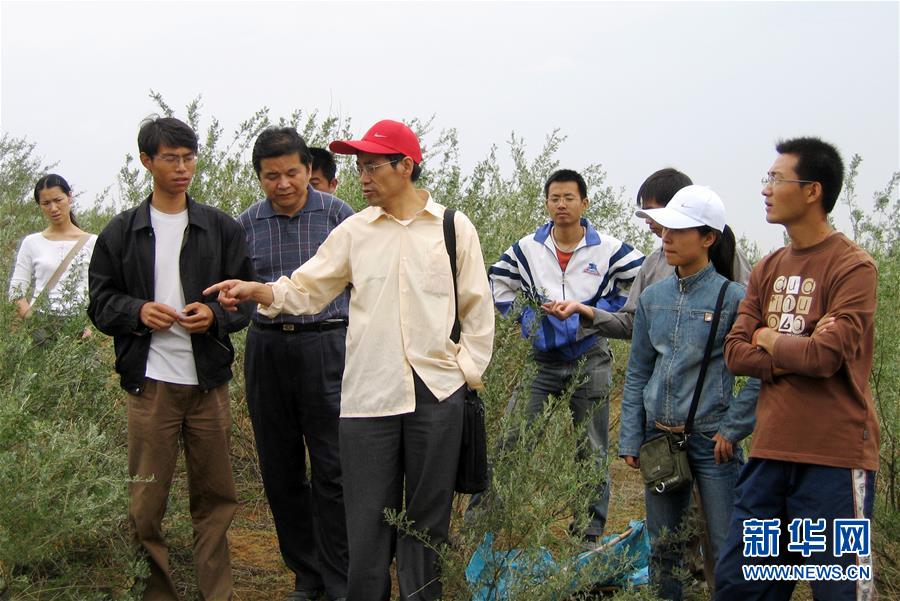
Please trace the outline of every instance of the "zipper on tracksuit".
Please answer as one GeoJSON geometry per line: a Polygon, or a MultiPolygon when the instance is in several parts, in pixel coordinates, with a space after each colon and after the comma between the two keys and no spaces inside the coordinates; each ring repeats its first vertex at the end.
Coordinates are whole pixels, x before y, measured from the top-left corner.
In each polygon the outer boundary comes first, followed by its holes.
{"type": "MultiPolygon", "coordinates": [[[[560,269],[561,275],[561,288],[562,296],[561,300],[566,300],[566,270],[563,270],[559,262],[559,259],[554,248],[550,248],[546,243],[543,246],[550,252],[556,265],[560,269]]],[[[570,264],[574,256],[575,252],[582,248],[586,248],[586,246],[579,246],[572,251],[572,255],[569,260],[570,264]]],[[[551,240],[551,237],[547,238],[551,240]]]]}
{"type": "MultiPolygon", "coordinates": [[[[566,272],[559,263],[559,259],[555,247],[551,248],[544,244],[544,246],[551,254],[556,265],[560,269],[561,275],[560,285],[561,287],[561,300],[566,300],[566,272]]],[[[574,254],[581,248],[586,248],[586,246],[580,246],[573,249],[572,254],[569,259],[569,263],[567,263],[567,268],[574,258],[574,254]]],[[[564,327],[566,331],[567,340],[569,336],[568,326],[564,323],[564,327]]],[[[552,241],[552,235],[547,238],[552,241]]]]}

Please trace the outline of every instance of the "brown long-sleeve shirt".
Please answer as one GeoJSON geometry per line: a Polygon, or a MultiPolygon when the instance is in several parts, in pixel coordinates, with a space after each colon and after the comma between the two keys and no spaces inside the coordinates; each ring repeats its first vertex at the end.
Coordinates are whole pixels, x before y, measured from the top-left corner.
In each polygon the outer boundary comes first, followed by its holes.
{"type": "Polygon", "coordinates": [[[838,467],[878,470],[879,427],[869,381],[873,361],[877,274],[873,258],[845,236],[836,232],[815,246],[799,250],[787,246],[763,258],[752,271],[746,295],[739,308],[738,317],[725,343],[725,360],[731,372],[756,377],[763,381],[756,411],[757,419],[750,456],[755,457],[838,467]],[[755,330],[768,326],[781,333],[771,355],[750,343],[755,330]],[[823,334],[812,335],[819,320],[826,314],[836,318],[835,325],[823,334]],[[773,376],[774,366],[792,372],[783,376],[773,376]]]}

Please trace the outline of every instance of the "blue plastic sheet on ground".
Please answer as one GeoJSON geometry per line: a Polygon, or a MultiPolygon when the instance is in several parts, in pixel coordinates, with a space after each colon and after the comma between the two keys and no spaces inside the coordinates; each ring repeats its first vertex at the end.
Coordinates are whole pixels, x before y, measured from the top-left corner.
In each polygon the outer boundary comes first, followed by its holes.
{"type": "MultiPolygon", "coordinates": [[[[467,581],[477,588],[471,601],[508,601],[511,589],[541,583],[549,576],[555,574],[565,565],[577,572],[596,561],[605,561],[612,566],[624,562],[629,562],[629,571],[623,573],[610,567],[610,573],[597,579],[593,586],[602,587],[607,586],[630,587],[647,584],[650,549],[648,537],[643,520],[633,520],[623,534],[606,536],[596,550],[585,551],[561,564],[555,561],[549,551],[543,547],[533,550],[513,549],[501,551],[493,549],[494,535],[488,531],[472,556],[465,572],[467,581]]],[[[574,583],[570,593],[576,592],[574,583]]]]}

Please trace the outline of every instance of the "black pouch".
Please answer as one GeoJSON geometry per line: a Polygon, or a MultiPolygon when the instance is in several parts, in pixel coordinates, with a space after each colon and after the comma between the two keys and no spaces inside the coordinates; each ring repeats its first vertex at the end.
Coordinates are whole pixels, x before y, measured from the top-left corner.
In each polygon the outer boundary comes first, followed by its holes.
{"type": "Polygon", "coordinates": [[[692,475],[690,469],[687,452],[687,437],[682,434],[667,432],[644,443],[639,450],[640,470],[645,484],[653,493],[662,494],[680,489],[692,482],[692,475]]]}
{"type": "Polygon", "coordinates": [[[464,405],[464,410],[462,440],[455,486],[455,491],[464,494],[473,494],[485,491],[488,485],[488,474],[487,445],[485,423],[485,410],[483,402],[478,395],[477,391],[467,388],[464,405]]]}
{"type": "MultiPolygon", "coordinates": [[[[464,494],[482,493],[487,489],[489,481],[484,403],[476,391],[467,386],[465,398],[462,437],[455,487],[455,491],[464,494]]],[[[443,219],[443,236],[451,268],[454,293],[454,320],[450,338],[455,343],[459,343],[461,337],[462,325],[459,320],[458,307],[456,244],[454,220],[455,210],[446,208],[443,219]]]]}

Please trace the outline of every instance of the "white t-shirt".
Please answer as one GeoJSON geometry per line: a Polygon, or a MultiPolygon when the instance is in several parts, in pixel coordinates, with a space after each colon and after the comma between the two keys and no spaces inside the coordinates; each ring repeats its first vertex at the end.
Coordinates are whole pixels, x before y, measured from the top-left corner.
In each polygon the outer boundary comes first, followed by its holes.
{"type": "MultiPolygon", "coordinates": [[[[19,249],[9,287],[9,298],[11,302],[26,297],[33,282],[32,296],[28,298],[29,304],[42,291],[62,261],[77,242],[77,240],[49,240],[40,233],[33,233],[24,238],[19,249]]],[[[88,298],[88,269],[97,236],[92,235],[73,259],[53,289],[48,292],[49,309],[51,313],[59,315],[73,315],[80,311],[88,298]]]]}
{"type": "MultiPolygon", "coordinates": [[[[155,240],[154,301],[168,305],[181,312],[186,304],[181,283],[179,263],[183,237],[188,224],[188,210],[175,214],[169,214],[158,211],[151,204],[150,209],[151,223],[155,240]]],[[[169,383],[189,385],[198,385],[198,380],[190,335],[177,321],[167,330],[153,332],[146,367],[146,377],[169,383]]]]}

